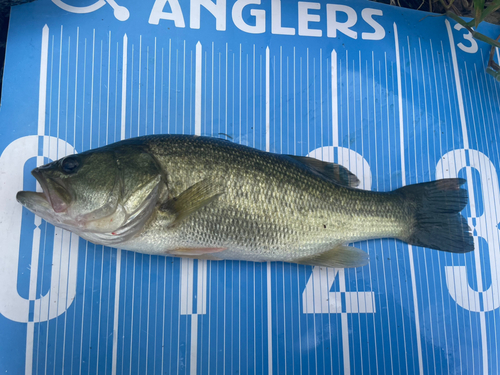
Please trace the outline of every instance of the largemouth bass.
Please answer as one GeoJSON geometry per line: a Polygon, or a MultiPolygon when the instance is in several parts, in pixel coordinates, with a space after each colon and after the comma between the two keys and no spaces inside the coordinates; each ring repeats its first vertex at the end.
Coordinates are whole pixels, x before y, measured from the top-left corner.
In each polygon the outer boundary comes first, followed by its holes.
{"type": "Polygon", "coordinates": [[[407,186],[390,192],[375,192],[356,189],[359,180],[344,167],[310,158],[268,153],[220,139],[183,135],[163,135],[134,138],[63,158],[32,170],[44,193],[20,191],[16,199],[28,209],[54,225],[69,230],[94,243],[145,253],[208,259],[226,259],[256,261],[281,261],[330,267],[355,267],[367,264],[368,254],[346,244],[356,241],[379,238],[396,238],[409,244],[456,253],[462,253],[474,250],[473,238],[466,220],[459,212],[467,205],[467,191],[459,187],[466,182],[462,179],[447,179],[407,186]]]}

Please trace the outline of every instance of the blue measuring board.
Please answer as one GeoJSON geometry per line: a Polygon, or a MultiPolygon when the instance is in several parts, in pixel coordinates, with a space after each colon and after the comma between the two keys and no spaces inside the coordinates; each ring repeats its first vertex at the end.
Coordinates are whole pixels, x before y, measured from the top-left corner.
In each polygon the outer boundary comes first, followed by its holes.
{"type": "MultiPolygon", "coordinates": [[[[469,32],[448,18],[362,1],[303,2],[279,0],[210,0],[90,1],[39,0],[12,9],[8,40],[0,118],[0,373],[19,374],[500,374],[500,197],[498,173],[500,166],[500,85],[485,70],[491,47],[472,38],[469,32]],[[201,134],[224,138],[270,152],[310,156],[344,165],[359,177],[362,189],[388,191],[409,184],[456,176],[466,178],[470,201],[463,213],[473,229],[476,251],[465,255],[444,253],[388,239],[361,242],[354,245],[370,253],[370,265],[356,269],[329,269],[284,263],[218,262],[151,256],[95,245],[47,223],[21,207],[14,198],[18,190],[41,190],[29,171],[49,161],[134,136],[163,133],[201,134]]],[[[482,23],[478,30],[496,39],[500,28],[482,23]]]]}

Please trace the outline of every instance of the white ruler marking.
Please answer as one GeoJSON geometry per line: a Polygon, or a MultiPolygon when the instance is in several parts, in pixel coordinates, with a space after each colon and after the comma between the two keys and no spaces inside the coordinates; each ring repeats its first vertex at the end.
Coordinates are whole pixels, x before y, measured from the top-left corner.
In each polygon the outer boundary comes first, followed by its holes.
{"type": "MultiPolygon", "coordinates": [[[[38,135],[43,136],[45,131],[46,109],[47,76],[48,58],[49,28],[46,24],[42,30],[41,56],[40,67],[39,96],[38,123],[38,135]]],[[[36,294],[38,274],[38,270],[40,239],[40,231],[39,226],[42,222],[39,216],[35,216],[35,223],[36,227],[34,231],[34,235],[32,245],[32,251],[30,268],[29,300],[36,300],[36,294]]],[[[33,365],[33,354],[34,326],[35,322],[27,322],[26,348],[25,365],[25,374],[31,374],[33,365]]],[[[37,167],[44,164],[43,157],[37,157],[37,167]]],[[[36,191],[42,191],[38,183],[37,183],[36,191]]]]}
{"type": "MultiPolygon", "coordinates": [[[[114,308],[113,329],[112,367],[112,375],[116,375],[118,340],[119,309],[120,297],[120,288],[121,266],[121,249],[116,249],[116,261],[115,292],[114,308]]],[[[126,128],[125,124],[126,118],[126,98],[127,76],[127,57],[128,39],[126,33],[123,38],[122,74],[122,92],[121,115],[121,125],[120,140],[124,140],[126,128]]]]}
{"type": "Polygon", "coordinates": [[[195,135],[201,135],[201,119],[202,97],[202,46],[199,41],[196,45],[196,57],[195,62],[196,66],[195,79],[195,135]]]}
{"type": "MultiPolygon", "coordinates": [[[[450,43],[450,48],[456,87],[460,118],[461,124],[464,149],[468,151],[469,145],[466,118],[465,117],[464,104],[458,65],[454,39],[449,20],[445,20],[447,30],[450,43]]],[[[482,350],[483,368],[483,374],[488,374],[488,353],[487,342],[486,319],[484,311],[479,311],[481,335],[482,350]]],[[[476,269],[476,275],[479,291],[483,291],[482,284],[482,271],[480,265],[479,251],[475,251],[476,269]]],[[[474,197],[474,188],[472,180],[472,172],[471,168],[466,168],[467,180],[467,186],[470,197],[474,197]]],[[[472,217],[476,216],[474,200],[471,200],[470,204],[472,217]]]]}
{"type": "MultiPolygon", "coordinates": [[[[396,56],[397,75],[398,87],[398,105],[399,117],[400,139],[400,150],[402,179],[402,185],[406,186],[405,163],[404,127],[403,115],[402,92],[401,66],[400,59],[399,41],[396,23],[394,23],[395,46],[396,56]]],[[[417,348],[419,368],[419,374],[423,375],[423,363],[419,316],[418,299],[417,295],[415,270],[412,245],[408,245],[409,258],[412,289],[414,309],[417,348]]]]}
{"type": "Polygon", "coordinates": [[[265,133],[266,135],[266,151],[270,152],[270,51],[268,46],[266,49],[266,53],[265,80],[265,99],[266,113],[265,117],[266,129],[265,133]]]}
{"type": "Polygon", "coordinates": [[[121,129],[120,138],[121,140],[125,139],[126,119],[126,101],[127,93],[126,95],[127,79],[127,69],[128,61],[127,63],[128,42],[128,38],[126,33],[123,37],[123,46],[122,69],[122,91],[121,114],[121,129]]]}
{"type": "MultiPolygon", "coordinates": [[[[271,375],[273,371],[272,350],[273,346],[272,333],[272,295],[271,272],[271,263],[267,262],[267,298],[268,340],[268,374],[271,375]]],[[[266,116],[265,120],[266,126],[266,151],[270,152],[270,50],[268,46],[266,49],[265,70],[265,100],[266,116]]]]}

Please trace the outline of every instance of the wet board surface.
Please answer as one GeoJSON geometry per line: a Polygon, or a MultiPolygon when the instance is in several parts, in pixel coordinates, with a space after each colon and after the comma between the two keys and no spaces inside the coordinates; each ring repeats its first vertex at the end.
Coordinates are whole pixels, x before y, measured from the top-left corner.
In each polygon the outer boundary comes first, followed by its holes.
{"type": "MultiPolygon", "coordinates": [[[[490,49],[450,19],[364,1],[306,2],[272,0],[263,5],[256,1],[167,1],[70,2],[39,0],[12,9],[0,117],[0,306],[0,369],[1,373],[52,374],[385,374],[500,373],[500,257],[499,124],[500,85],[485,70],[490,49]],[[455,176],[466,177],[471,202],[462,213],[473,229],[476,252],[456,255],[410,246],[395,240],[373,240],[355,244],[370,254],[370,265],[356,269],[329,269],[291,264],[203,261],[144,255],[95,245],[46,223],[16,203],[15,195],[18,190],[41,190],[29,172],[35,167],[60,157],[139,135],[162,133],[205,134],[273,152],[311,156],[345,165],[360,178],[362,189],[386,191],[414,183],[455,176]]],[[[496,39],[500,28],[482,24],[478,30],[496,39]]]]}

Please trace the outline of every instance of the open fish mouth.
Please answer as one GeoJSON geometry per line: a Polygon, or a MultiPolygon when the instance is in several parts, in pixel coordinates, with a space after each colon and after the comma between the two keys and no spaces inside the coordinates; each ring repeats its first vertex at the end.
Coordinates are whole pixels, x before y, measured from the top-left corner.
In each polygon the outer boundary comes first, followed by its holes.
{"type": "Polygon", "coordinates": [[[68,216],[66,211],[58,213],[54,210],[50,200],[51,194],[49,194],[47,189],[45,188],[43,192],[23,191],[19,191],[16,196],[17,201],[27,209],[40,217],[46,221],[61,228],[75,232],[77,228],[74,221],[68,216]]]}
{"type": "Polygon", "coordinates": [[[17,195],[16,198],[19,202],[27,208],[36,213],[40,212],[40,209],[44,211],[50,209],[57,213],[63,213],[68,209],[69,194],[63,186],[54,180],[46,178],[40,168],[35,168],[32,172],[32,174],[41,185],[43,192],[20,191],[17,195]]]}
{"type": "Polygon", "coordinates": [[[16,196],[17,201],[29,210],[45,219],[49,216],[52,216],[55,212],[46,197],[45,193],[26,191],[19,191],[16,196]]]}

